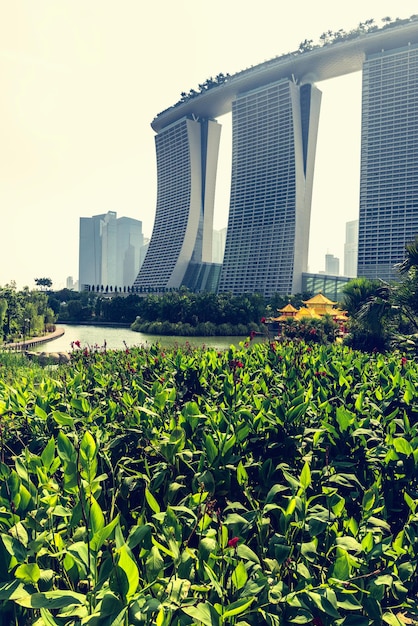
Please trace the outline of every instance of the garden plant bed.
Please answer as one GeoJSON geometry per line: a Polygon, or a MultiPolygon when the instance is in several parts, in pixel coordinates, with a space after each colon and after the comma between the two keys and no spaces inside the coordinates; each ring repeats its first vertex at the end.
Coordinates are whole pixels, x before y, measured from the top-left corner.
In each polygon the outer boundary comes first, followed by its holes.
{"type": "Polygon", "coordinates": [[[342,346],[269,341],[257,344],[249,342],[222,352],[187,345],[163,350],[160,346],[113,351],[74,350],[69,364],[50,371],[25,369],[0,382],[1,455],[0,478],[0,624],[123,626],[230,626],[308,624],[336,626],[401,625],[418,623],[418,365],[399,354],[363,354],[342,346]]]}

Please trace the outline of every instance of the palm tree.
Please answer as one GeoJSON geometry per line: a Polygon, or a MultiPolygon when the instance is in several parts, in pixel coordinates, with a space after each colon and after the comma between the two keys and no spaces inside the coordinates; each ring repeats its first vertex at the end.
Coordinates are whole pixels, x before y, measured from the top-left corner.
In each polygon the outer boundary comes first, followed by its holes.
{"type": "Polygon", "coordinates": [[[343,290],[342,304],[349,316],[349,322],[348,326],[349,334],[347,341],[353,348],[368,351],[376,350],[383,351],[387,349],[393,328],[394,309],[392,309],[392,291],[390,286],[382,281],[362,277],[349,281],[343,290]]]}
{"type": "Polygon", "coordinates": [[[405,245],[406,255],[404,260],[396,266],[398,270],[401,274],[405,274],[413,269],[418,269],[418,236],[416,236],[414,241],[410,242],[405,245]]]}

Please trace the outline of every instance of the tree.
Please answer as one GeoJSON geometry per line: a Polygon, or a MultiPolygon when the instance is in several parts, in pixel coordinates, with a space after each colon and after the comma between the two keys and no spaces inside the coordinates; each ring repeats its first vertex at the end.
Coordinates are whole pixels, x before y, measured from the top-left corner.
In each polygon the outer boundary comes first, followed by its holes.
{"type": "Polygon", "coordinates": [[[348,282],[343,291],[342,305],[346,309],[349,316],[348,328],[349,332],[346,343],[355,349],[367,351],[385,351],[388,347],[394,327],[394,315],[395,311],[392,306],[392,290],[390,286],[382,281],[361,277],[348,282]]]}
{"type": "Polygon", "coordinates": [[[46,277],[42,278],[36,278],[34,279],[35,283],[37,286],[42,288],[49,289],[52,287],[52,280],[49,278],[44,278],[46,277]]]}
{"type": "Polygon", "coordinates": [[[4,298],[0,298],[0,341],[2,341],[4,335],[3,331],[3,327],[5,316],[7,310],[8,304],[7,300],[4,298]]]}

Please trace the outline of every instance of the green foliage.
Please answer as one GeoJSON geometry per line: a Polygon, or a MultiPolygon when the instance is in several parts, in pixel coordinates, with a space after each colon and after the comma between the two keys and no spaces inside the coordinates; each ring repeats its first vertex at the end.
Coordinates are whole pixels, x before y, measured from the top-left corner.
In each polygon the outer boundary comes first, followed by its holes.
{"type": "Polygon", "coordinates": [[[252,625],[317,624],[337,626],[410,623],[417,619],[418,505],[418,365],[398,355],[365,355],[338,344],[329,346],[281,341],[233,346],[225,351],[152,347],[128,349],[124,352],[76,350],[70,364],[35,382],[28,376],[15,377],[13,384],[0,383],[0,612],[5,623],[73,625],[252,625]]]}
{"type": "Polygon", "coordinates": [[[48,298],[47,294],[36,290],[30,291],[27,287],[21,291],[17,291],[15,283],[0,288],[0,340],[13,341],[18,341],[33,335],[41,335],[44,331],[46,325],[51,325],[55,320],[55,316],[53,311],[48,305],[48,298]]]}
{"type": "Polygon", "coordinates": [[[318,343],[325,344],[334,342],[338,334],[338,324],[334,322],[331,316],[326,315],[319,319],[311,318],[313,319],[300,320],[293,318],[289,318],[280,324],[280,337],[286,339],[302,340],[308,343],[318,343]]]}

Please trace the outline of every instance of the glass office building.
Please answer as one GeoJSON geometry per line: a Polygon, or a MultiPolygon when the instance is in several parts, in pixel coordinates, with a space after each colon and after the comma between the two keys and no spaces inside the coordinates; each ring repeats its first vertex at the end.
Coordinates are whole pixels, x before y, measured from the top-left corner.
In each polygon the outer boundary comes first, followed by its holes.
{"type": "Polygon", "coordinates": [[[405,255],[405,244],[413,240],[418,232],[418,44],[391,50],[384,51],[368,56],[364,64],[363,73],[362,129],[361,138],[362,142],[358,258],[358,276],[383,279],[387,281],[398,278],[394,265],[402,261],[405,255]]]}

